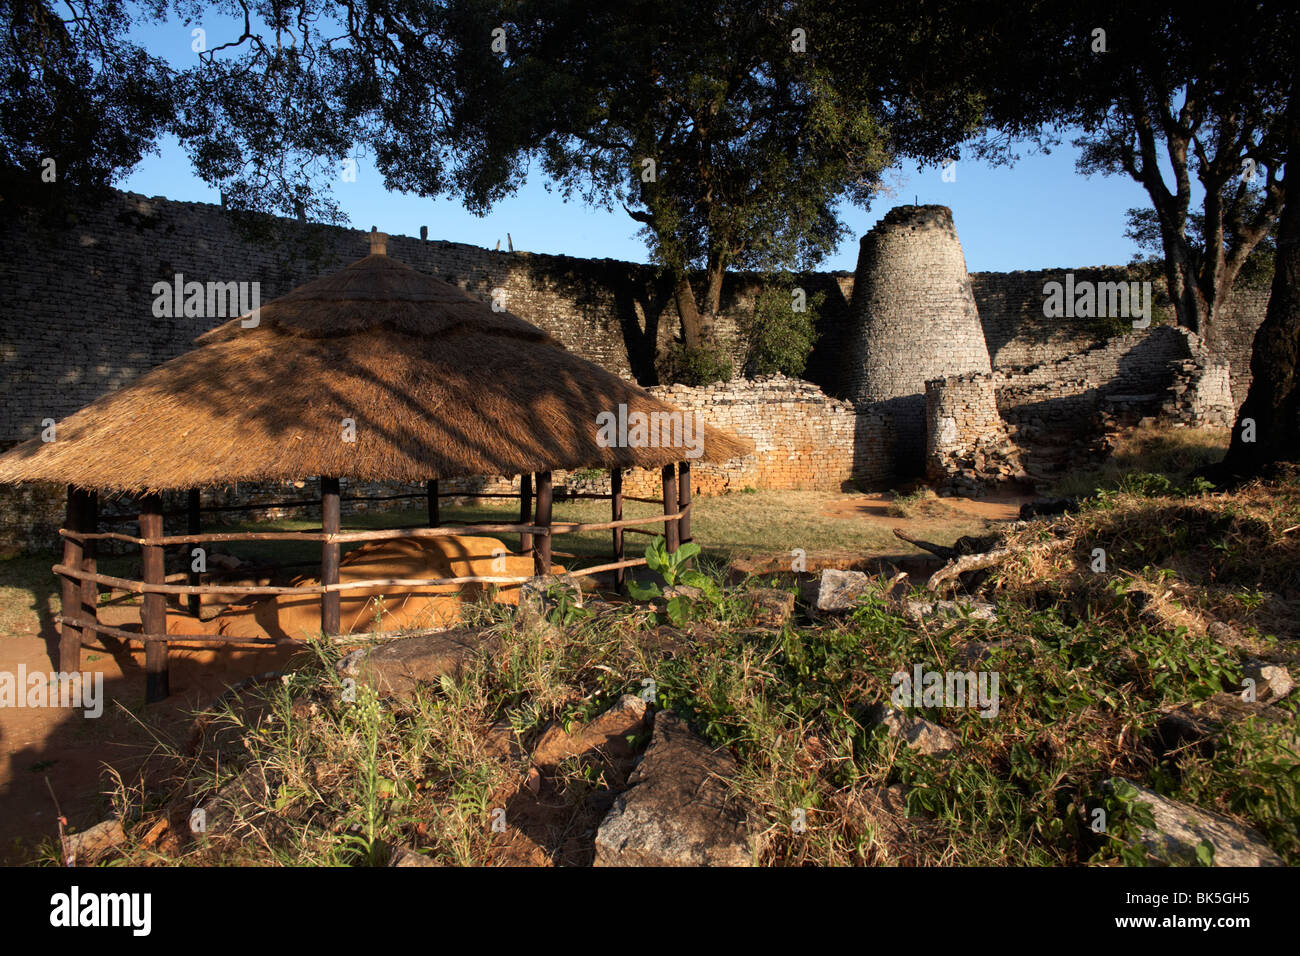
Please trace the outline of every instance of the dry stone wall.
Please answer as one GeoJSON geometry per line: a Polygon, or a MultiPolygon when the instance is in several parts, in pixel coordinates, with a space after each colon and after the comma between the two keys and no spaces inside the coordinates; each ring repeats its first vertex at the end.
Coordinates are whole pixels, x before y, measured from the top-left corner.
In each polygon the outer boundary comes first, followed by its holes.
{"type": "Polygon", "coordinates": [[[698,412],[707,423],[755,442],[755,454],[720,465],[701,463],[692,465],[692,486],[704,494],[752,489],[840,490],[855,479],[870,483],[888,477],[890,452],[885,442],[884,418],[875,412],[861,417],[851,403],[832,398],[810,383],[777,375],[695,388],[679,385],[652,388],[650,393],[687,411],[698,412]]]}
{"type": "MultiPolygon", "coordinates": [[[[1063,282],[1067,273],[1072,273],[1076,282],[1106,283],[1139,281],[1140,274],[1128,266],[1106,266],[995,273],[972,273],[970,279],[993,369],[1009,369],[1053,363],[1108,341],[1112,336],[1113,323],[1105,319],[1082,317],[1049,317],[1044,314],[1044,285],[1049,282],[1063,282]]],[[[1212,355],[1229,363],[1234,408],[1243,403],[1251,380],[1250,361],[1254,336],[1265,315],[1269,294],[1268,287],[1244,286],[1235,290],[1227,311],[1207,333],[1206,343],[1212,355]]]]}
{"type": "Polygon", "coordinates": [[[852,304],[852,337],[845,352],[847,393],[858,407],[877,405],[892,421],[895,439],[896,468],[902,475],[921,472],[925,437],[925,382],[932,378],[969,372],[989,372],[991,367],[965,261],[950,209],[942,206],[901,206],[890,211],[862,240],[852,304]]]}
{"type": "MultiPolygon", "coordinates": [[[[742,382],[674,393],[673,399],[699,408],[719,424],[755,439],[760,449],[752,459],[696,472],[698,493],[749,487],[832,487],[852,476],[872,485],[890,481],[894,461],[924,454],[925,380],[975,370],[1001,372],[995,392],[999,406],[1011,417],[1075,426],[1111,396],[1158,392],[1170,419],[1211,422],[1223,417],[1227,389],[1234,408],[1245,398],[1253,336],[1266,310],[1268,289],[1240,289],[1228,313],[1209,333],[1209,354],[1168,339],[1163,350],[1126,336],[1110,341],[1097,321],[1044,318],[1042,284],[1071,270],[967,275],[950,216],[943,207],[913,207],[888,214],[871,241],[885,247],[870,269],[876,318],[882,333],[870,359],[883,370],[872,385],[865,361],[845,364],[844,355],[864,349],[863,307],[849,307],[863,274],[809,273],[796,280],[810,294],[826,294],[805,376],[812,383],[742,382]],[[891,400],[903,398],[921,419],[897,446],[891,400]],[[957,319],[950,329],[932,314],[937,302],[957,319]],[[903,305],[895,308],[878,295],[892,285],[903,305]],[[972,334],[972,307],[982,334],[972,334]]],[[[263,302],[367,253],[364,231],[279,220],[236,220],[218,206],[115,193],[107,203],[55,222],[12,210],[0,228],[0,450],[38,433],[43,419],[62,417],[191,347],[193,339],[223,318],[152,316],[154,282],[174,280],[259,282],[263,302]]],[[[501,289],[509,309],[550,332],[571,350],[643,385],[656,384],[656,361],[679,329],[670,288],[654,267],[624,262],[493,251],[459,243],[391,236],[390,254],[422,271],[445,278],[486,301],[501,289]]],[[[0,551],[48,546],[62,515],[63,488],[0,488],[0,551]]],[[[743,358],[736,320],[751,308],[761,277],[735,273],[725,283],[717,333],[738,366],[743,358]]],[[[212,498],[247,504],[295,496],[285,488],[242,485],[212,498]]],[[[497,478],[463,483],[466,493],[517,490],[517,481],[497,478]]],[[[1077,278],[1113,282],[1130,276],[1125,268],[1074,269],[1077,278]]],[[[555,475],[574,490],[607,487],[598,477],[555,475]]],[[[658,474],[628,478],[649,497],[658,495],[658,474]]]]}
{"type": "Polygon", "coordinates": [[[1025,466],[1047,446],[1066,449],[1068,455],[1081,456],[1106,419],[1157,415],[1176,425],[1229,426],[1235,415],[1228,362],[1214,358],[1198,336],[1177,326],[1157,326],[1123,335],[1054,362],[927,381],[926,477],[962,495],[976,493],[992,485],[1040,476],[1025,466]]]}
{"type": "Polygon", "coordinates": [[[926,385],[926,477],[943,488],[958,494],[974,496],[995,486],[1026,480],[1020,451],[998,409],[994,374],[969,373],[928,381],[926,385]]]}
{"type": "Polygon", "coordinates": [[[1006,420],[1069,432],[1088,428],[1104,396],[1122,395],[1159,397],[1172,382],[1174,363],[1205,353],[1204,346],[1195,334],[1176,326],[1155,326],[1149,329],[1133,331],[1056,361],[1023,367],[1002,368],[995,372],[999,408],[1006,420]]]}

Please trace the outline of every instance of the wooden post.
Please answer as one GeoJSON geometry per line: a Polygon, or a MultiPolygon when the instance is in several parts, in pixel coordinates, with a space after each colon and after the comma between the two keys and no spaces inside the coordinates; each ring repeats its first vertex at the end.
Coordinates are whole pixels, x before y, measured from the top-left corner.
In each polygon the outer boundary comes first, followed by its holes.
{"type": "MultiPolygon", "coordinates": [[[[534,525],[549,528],[552,518],[552,480],[551,471],[538,472],[535,477],[536,493],[536,509],[534,525]]],[[[551,566],[551,535],[547,533],[535,535],[533,546],[535,573],[539,575],[549,574],[551,566]]]]}
{"type": "MultiPolygon", "coordinates": [[[[329,534],[338,533],[341,528],[340,495],[340,482],[339,478],[321,477],[322,532],[329,534]]],[[[321,631],[327,635],[337,634],[340,629],[340,591],[322,593],[321,602],[321,631]]],[[[326,585],[337,584],[339,580],[340,546],[338,542],[325,541],[322,545],[322,563],[321,584],[326,585]]]]}
{"type": "MultiPolygon", "coordinates": [[[[145,636],[146,704],[165,700],[169,695],[168,646],[166,641],[147,639],[149,634],[166,634],[166,597],[160,593],[146,593],[143,598],[142,631],[145,636]]],[[[139,526],[141,538],[157,538],[163,535],[162,497],[155,493],[143,496],[140,501],[139,526]]],[[[142,545],[142,581],[148,584],[165,584],[164,549],[158,545],[142,545]]]]}
{"type": "MultiPolygon", "coordinates": [[[[678,499],[679,511],[683,511],[691,504],[691,477],[690,462],[683,461],[678,464],[678,499]]],[[[678,521],[679,543],[684,544],[692,540],[690,528],[690,515],[688,510],[678,521]]]]}
{"type": "MultiPolygon", "coordinates": [[[[520,475],[520,523],[527,523],[531,520],[533,482],[531,473],[525,473],[520,475]]],[[[533,549],[533,535],[528,533],[521,533],[520,540],[520,554],[527,554],[533,549]]]]}
{"type": "MultiPolygon", "coordinates": [[[[81,614],[83,621],[94,625],[98,621],[99,585],[92,580],[83,580],[81,586],[81,614]]],[[[85,492],[83,499],[83,508],[80,525],[82,531],[95,534],[98,530],[98,501],[96,492],[85,492]]],[[[80,569],[89,574],[95,574],[97,570],[97,542],[93,540],[85,542],[80,569]]],[[[83,639],[97,636],[97,632],[88,627],[83,630],[83,639]]]]}
{"type": "MultiPolygon", "coordinates": [[[[187,533],[192,534],[201,533],[200,492],[198,488],[188,490],[187,503],[187,533]]],[[[184,550],[184,558],[189,565],[188,582],[191,586],[198,586],[200,582],[200,572],[194,570],[193,546],[187,546],[184,550]]],[[[187,603],[190,614],[199,616],[201,604],[201,596],[197,594],[188,595],[187,603]]]]}
{"type": "MultiPolygon", "coordinates": [[[[675,464],[670,464],[662,467],[663,499],[664,515],[671,515],[676,513],[678,496],[675,464]]],[[[678,530],[678,519],[664,521],[665,529],[665,542],[668,553],[675,553],[679,545],[678,530]]]]}
{"type": "MultiPolygon", "coordinates": [[[[79,620],[83,598],[81,584],[73,579],[64,577],[62,581],[61,602],[61,612],[63,619],[60,627],[59,670],[66,673],[80,672],[81,667],[81,652],[82,630],[74,621],[79,620]]],[[[85,493],[69,485],[67,491],[67,501],[65,515],[65,527],[70,531],[83,531],[81,524],[84,513],[82,497],[85,493]]],[[[64,537],[62,563],[69,568],[81,567],[83,560],[83,547],[81,542],[64,537]]]]}
{"type": "MultiPolygon", "coordinates": [[[[610,470],[611,488],[611,521],[621,521],[623,517],[622,468],[614,468],[610,470]]],[[[612,528],[613,544],[613,556],[614,562],[620,562],[624,560],[624,530],[620,527],[612,528]]],[[[624,585],[626,568],[615,568],[615,589],[621,592],[624,585]]]]}
{"type": "Polygon", "coordinates": [[[428,518],[428,527],[436,527],[440,526],[440,512],[439,483],[437,479],[427,480],[428,518]]]}

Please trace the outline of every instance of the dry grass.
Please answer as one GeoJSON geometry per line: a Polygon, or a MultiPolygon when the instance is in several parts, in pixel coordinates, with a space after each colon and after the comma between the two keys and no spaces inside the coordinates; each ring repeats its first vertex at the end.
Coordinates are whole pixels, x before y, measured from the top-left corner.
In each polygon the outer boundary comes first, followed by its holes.
{"type": "Polygon", "coordinates": [[[1163,425],[1153,425],[1131,429],[1119,434],[1110,456],[1102,464],[1069,474],[1046,491],[1051,496],[1087,496],[1099,489],[1113,488],[1127,475],[1137,472],[1162,474],[1181,481],[1196,469],[1222,461],[1231,437],[1230,429],[1206,427],[1171,428],[1163,425]]]}

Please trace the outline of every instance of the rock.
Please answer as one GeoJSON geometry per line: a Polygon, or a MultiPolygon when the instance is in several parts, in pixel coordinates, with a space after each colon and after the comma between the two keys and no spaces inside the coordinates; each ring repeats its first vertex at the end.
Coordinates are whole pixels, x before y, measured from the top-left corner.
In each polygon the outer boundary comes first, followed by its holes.
{"type": "Polygon", "coordinates": [[[1221,692],[1204,701],[1183,704],[1165,709],[1156,725],[1161,739],[1170,750],[1196,744],[1204,752],[1212,751],[1224,729],[1249,718],[1254,718],[1259,724],[1272,727],[1281,726],[1288,733],[1291,747],[1300,755],[1300,730],[1291,714],[1284,709],[1259,701],[1243,701],[1239,694],[1221,692]]]}
{"type": "Polygon", "coordinates": [[[823,612],[841,612],[851,610],[866,595],[873,590],[872,580],[862,572],[825,568],[821,572],[816,601],[816,608],[823,612]]]}
{"type": "Polygon", "coordinates": [[[438,865],[426,856],[408,847],[398,845],[391,848],[389,853],[388,866],[393,867],[433,867],[438,865]]]}
{"type": "Polygon", "coordinates": [[[359,684],[371,687],[382,696],[410,700],[420,684],[438,681],[444,675],[455,675],[474,653],[486,646],[483,628],[462,628],[400,639],[352,652],[340,660],[337,667],[340,676],[354,678],[359,684]]]}
{"type": "Polygon", "coordinates": [[[188,825],[190,832],[197,837],[220,837],[230,835],[239,824],[246,824],[253,820],[266,820],[269,815],[263,810],[270,797],[265,776],[255,768],[250,767],[204,799],[190,815],[188,825]]]}
{"type": "Polygon", "coordinates": [[[998,619],[994,605],[984,602],[974,602],[942,600],[932,602],[915,600],[908,600],[902,603],[904,612],[908,618],[917,621],[936,616],[942,616],[960,618],[964,617],[976,620],[997,621],[998,619]]]}
{"type": "Polygon", "coordinates": [[[890,737],[899,739],[909,748],[928,755],[943,756],[954,752],[960,747],[959,738],[949,730],[917,716],[908,716],[902,709],[877,707],[874,712],[874,719],[885,726],[890,737]]]}
{"type": "Polygon", "coordinates": [[[1248,660],[1243,667],[1245,676],[1255,681],[1256,700],[1271,703],[1284,697],[1294,689],[1295,684],[1289,672],[1285,667],[1256,660],[1248,660]]]}
{"type": "Polygon", "coordinates": [[[1284,866],[1284,862],[1257,831],[1220,814],[1167,798],[1133,781],[1114,778],[1106,782],[1119,792],[1131,787],[1136,792],[1135,800],[1151,807],[1155,828],[1144,828],[1141,832],[1142,843],[1157,860],[1166,863],[1197,863],[1196,848],[1203,841],[1208,841],[1214,849],[1214,866],[1284,866]]]}
{"type": "Polygon", "coordinates": [[[748,591],[742,595],[741,600],[749,605],[755,617],[756,626],[778,630],[783,627],[793,614],[795,603],[795,594],[790,591],[772,588],[762,588],[748,591]]]}
{"type": "Polygon", "coordinates": [[[583,594],[580,580],[564,573],[564,575],[537,575],[522,583],[520,587],[520,609],[527,608],[545,614],[555,607],[559,598],[565,599],[573,606],[581,607],[583,603],[583,594]]]}
{"type": "Polygon", "coordinates": [[[624,696],[613,706],[589,722],[570,732],[566,732],[560,724],[553,724],[544,732],[533,749],[531,757],[534,766],[552,769],[566,759],[596,751],[613,760],[630,756],[633,750],[626,738],[643,732],[647,724],[647,702],[638,696],[628,694],[624,696]]]}
{"type": "Polygon", "coordinates": [[[656,601],[656,605],[662,603],[666,605],[667,601],[680,597],[692,603],[701,600],[705,595],[700,588],[684,585],[675,585],[662,588],[662,602],[656,601]]]}
{"type": "Polygon", "coordinates": [[[619,795],[597,830],[595,861],[596,866],[751,866],[753,854],[746,814],[723,780],[735,773],[735,759],[725,751],[715,751],[689,731],[685,723],[671,712],[661,711],[656,715],[652,740],[639,766],[628,779],[632,786],[619,795]]]}
{"type": "Polygon", "coordinates": [[[1005,642],[1001,641],[986,642],[982,641],[971,641],[956,648],[955,662],[965,668],[972,668],[988,660],[1005,642]]]}
{"type": "Polygon", "coordinates": [[[106,820],[79,833],[66,834],[63,841],[64,859],[68,865],[85,865],[96,861],[126,841],[126,837],[120,820],[114,818],[106,820]]]}

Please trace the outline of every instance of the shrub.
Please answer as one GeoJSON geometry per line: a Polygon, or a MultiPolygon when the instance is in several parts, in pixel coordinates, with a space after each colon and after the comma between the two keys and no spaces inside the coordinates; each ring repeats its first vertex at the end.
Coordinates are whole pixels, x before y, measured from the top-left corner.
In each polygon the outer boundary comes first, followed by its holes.
{"type": "Polygon", "coordinates": [[[815,325],[819,308],[826,296],[820,292],[808,297],[803,311],[797,311],[792,307],[793,281],[768,281],[755,298],[752,315],[740,317],[739,326],[746,343],[745,372],[750,375],[780,373],[797,378],[803,373],[815,339],[815,325]]]}
{"type": "Polygon", "coordinates": [[[660,372],[661,380],[670,383],[698,386],[730,381],[733,375],[732,361],[716,346],[689,347],[681,343],[675,343],[664,356],[660,372]]]}

